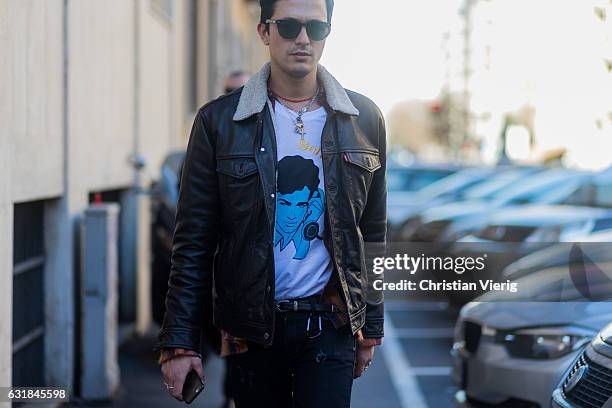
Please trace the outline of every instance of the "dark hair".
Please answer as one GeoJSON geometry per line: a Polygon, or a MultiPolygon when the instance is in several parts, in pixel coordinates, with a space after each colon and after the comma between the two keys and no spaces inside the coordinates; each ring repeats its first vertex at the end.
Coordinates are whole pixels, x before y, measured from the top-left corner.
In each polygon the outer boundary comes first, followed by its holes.
{"type": "Polygon", "coordinates": [[[286,156],[278,162],[278,172],[277,187],[280,194],[291,194],[306,187],[310,190],[309,199],[318,190],[319,182],[319,169],[314,163],[313,159],[306,159],[300,156],[286,156]]]}
{"type": "MultiPolygon", "coordinates": [[[[260,22],[264,24],[266,20],[271,18],[274,13],[274,8],[276,4],[279,0],[260,0],[261,14],[260,22]]],[[[327,12],[327,22],[331,23],[334,5],[334,0],[325,0],[326,4],[327,12]]]]}

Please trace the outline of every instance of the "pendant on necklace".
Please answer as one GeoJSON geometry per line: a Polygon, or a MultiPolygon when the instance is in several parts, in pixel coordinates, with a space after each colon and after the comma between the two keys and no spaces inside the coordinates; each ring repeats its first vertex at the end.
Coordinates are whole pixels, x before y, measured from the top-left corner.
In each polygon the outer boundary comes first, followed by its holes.
{"type": "Polygon", "coordinates": [[[301,118],[302,117],[298,117],[296,121],[296,129],[295,127],[296,133],[297,133],[301,135],[301,139],[303,140],[304,139],[305,129],[304,123],[301,118]]]}

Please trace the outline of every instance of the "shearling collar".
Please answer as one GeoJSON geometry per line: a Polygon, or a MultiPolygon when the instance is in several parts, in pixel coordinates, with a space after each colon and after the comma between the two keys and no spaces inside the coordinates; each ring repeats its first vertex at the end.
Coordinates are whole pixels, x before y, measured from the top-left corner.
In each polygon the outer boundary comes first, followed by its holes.
{"type": "MultiPolygon", "coordinates": [[[[267,83],[270,73],[271,62],[267,62],[247,83],[244,87],[235,113],[233,119],[235,121],[240,121],[260,112],[264,109],[268,98],[267,83]]],[[[317,67],[317,76],[322,85],[325,90],[325,94],[328,105],[334,110],[348,114],[358,116],[359,112],[355,107],[349,98],[345,90],[339,83],[320,63],[317,67]]]]}

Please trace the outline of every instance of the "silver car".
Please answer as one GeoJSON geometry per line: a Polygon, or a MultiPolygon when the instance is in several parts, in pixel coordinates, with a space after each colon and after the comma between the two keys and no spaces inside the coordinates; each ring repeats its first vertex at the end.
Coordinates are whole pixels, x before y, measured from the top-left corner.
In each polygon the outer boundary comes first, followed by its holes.
{"type": "Polygon", "coordinates": [[[567,251],[567,262],[563,264],[558,263],[522,277],[515,281],[522,289],[516,293],[487,293],[462,308],[455,329],[455,339],[452,351],[453,359],[453,378],[460,388],[455,397],[456,405],[463,407],[499,406],[518,407],[545,407],[550,405],[550,395],[565,371],[599,330],[612,320],[612,280],[609,275],[612,270],[612,262],[608,256],[600,256],[599,243],[578,243],[564,246],[567,251]]]}
{"type": "Polygon", "coordinates": [[[455,404],[460,407],[476,407],[496,405],[506,407],[544,407],[549,405],[551,393],[566,368],[596,333],[612,319],[612,304],[607,302],[565,302],[561,303],[545,302],[471,302],[462,309],[455,328],[453,350],[453,379],[460,389],[455,395],[455,404]]]}
{"type": "Polygon", "coordinates": [[[464,407],[497,406],[520,407],[544,407],[550,405],[550,395],[566,369],[603,326],[612,321],[612,263],[609,257],[598,257],[593,250],[599,248],[591,243],[578,243],[567,246],[567,262],[542,269],[515,280],[520,290],[515,293],[507,292],[488,292],[462,308],[455,329],[453,350],[453,379],[460,388],[455,397],[456,405],[464,407]]]}

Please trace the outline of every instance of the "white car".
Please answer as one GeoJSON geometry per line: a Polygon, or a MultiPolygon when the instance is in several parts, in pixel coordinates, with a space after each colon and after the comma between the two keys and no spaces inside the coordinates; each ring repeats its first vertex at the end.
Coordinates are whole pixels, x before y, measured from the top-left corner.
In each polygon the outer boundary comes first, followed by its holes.
{"type": "Polygon", "coordinates": [[[545,407],[549,405],[551,393],[566,369],[596,333],[606,324],[612,320],[612,302],[565,302],[561,303],[545,302],[472,302],[463,307],[456,325],[453,349],[453,380],[461,388],[455,395],[455,404],[459,407],[499,406],[504,407],[545,407]]]}
{"type": "Polygon", "coordinates": [[[551,394],[564,372],[601,328],[612,320],[612,266],[611,262],[598,259],[596,264],[589,256],[591,246],[585,246],[583,259],[589,259],[589,264],[578,265],[569,262],[532,273],[517,280],[520,290],[516,293],[498,293],[488,292],[462,308],[456,324],[452,351],[453,359],[453,379],[460,389],[455,395],[455,404],[460,407],[549,407],[551,394]]]}

